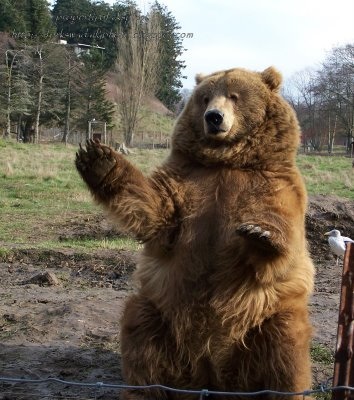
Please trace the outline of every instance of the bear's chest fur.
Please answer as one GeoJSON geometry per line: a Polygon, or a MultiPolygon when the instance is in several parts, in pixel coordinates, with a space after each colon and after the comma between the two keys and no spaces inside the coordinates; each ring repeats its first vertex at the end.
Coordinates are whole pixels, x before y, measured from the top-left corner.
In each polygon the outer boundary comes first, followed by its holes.
{"type": "Polygon", "coordinates": [[[180,222],[178,227],[179,231],[175,245],[176,252],[180,246],[184,246],[184,252],[192,254],[196,252],[205,257],[205,267],[219,257],[221,251],[230,246],[237,246],[237,236],[236,231],[238,227],[244,220],[246,215],[252,210],[256,211],[259,205],[260,198],[265,199],[270,196],[274,190],[275,182],[266,178],[260,173],[228,169],[216,171],[205,168],[194,172],[186,179],[183,205],[180,211],[180,222]],[[205,251],[199,251],[202,247],[205,251]]]}
{"type": "Polygon", "coordinates": [[[192,171],[188,176],[183,177],[184,189],[182,206],[179,212],[179,222],[173,235],[174,241],[167,250],[160,236],[145,245],[137,275],[142,289],[154,297],[156,302],[160,307],[166,302],[172,301],[175,307],[180,301],[181,305],[190,302],[209,302],[215,291],[215,287],[220,287],[220,273],[224,274],[222,279],[237,287],[234,279],[241,276],[240,281],[244,282],[246,274],[254,274],[252,268],[243,262],[244,252],[244,241],[237,232],[237,228],[245,219],[248,214],[252,215],[259,207],[259,199],[265,200],[268,196],[273,199],[274,181],[267,179],[263,174],[252,171],[245,171],[225,169],[220,171],[206,168],[201,168],[192,171]],[[207,282],[209,290],[204,290],[207,282]]]}

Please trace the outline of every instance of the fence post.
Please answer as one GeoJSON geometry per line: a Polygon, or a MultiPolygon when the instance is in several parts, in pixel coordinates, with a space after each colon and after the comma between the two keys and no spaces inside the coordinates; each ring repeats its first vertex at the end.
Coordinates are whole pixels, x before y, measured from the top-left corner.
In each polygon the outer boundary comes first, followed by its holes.
{"type": "MultiPolygon", "coordinates": [[[[333,387],[342,386],[354,387],[354,350],[353,346],[354,326],[354,244],[348,242],[344,258],[343,267],[339,314],[338,320],[337,343],[336,348],[333,381],[333,387]]],[[[354,400],[354,392],[347,390],[342,390],[338,391],[332,391],[332,400],[354,400]]]]}

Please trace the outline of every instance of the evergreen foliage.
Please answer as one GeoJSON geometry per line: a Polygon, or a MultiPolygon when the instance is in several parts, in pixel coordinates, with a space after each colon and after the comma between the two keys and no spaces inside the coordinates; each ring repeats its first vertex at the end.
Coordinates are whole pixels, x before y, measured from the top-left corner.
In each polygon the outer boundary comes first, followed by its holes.
{"type": "MultiPolygon", "coordinates": [[[[63,138],[65,142],[73,129],[87,131],[88,121],[95,119],[112,125],[114,106],[111,101],[107,100],[105,74],[116,67],[122,48],[122,36],[126,36],[132,24],[131,17],[137,15],[140,26],[135,30],[143,33],[152,18],[159,19],[158,56],[155,65],[157,80],[153,90],[145,95],[150,96],[156,95],[171,110],[180,99],[179,94],[184,63],[180,58],[184,50],[178,32],[180,28],[173,15],[167,8],[156,1],[145,16],[134,1],[129,0],[117,1],[113,6],[103,1],[89,0],[56,0],[51,10],[47,0],[0,0],[0,128],[5,136],[17,129],[18,137],[28,142],[38,138],[40,125],[63,127],[63,138]],[[78,55],[78,43],[88,46],[78,55]],[[59,44],[58,38],[67,40],[67,45],[59,44]]],[[[156,40],[149,36],[140,40],[156,40]]]]}
{"type": "Polygon", "coordinates": [[[182,71],[185,67],[185,63],[180,58],[184,50],[182,40],[178,34],[180,29],[180,27],[172,13],[168,11],[167,7],[162,5],[156,1],[152,7],[152,11],[158,13],[160,17],[161,40],[159,63],[159,75],[160,77],[157,94],[157,98],[165,104],[168,108],[173,109],[181,99],[180,92],[182,85],[181,79],[183,78],[182,71]]]}
{"type": "Polygon", "coordinates": [[[54,36],[56,31],[56,29],[52,22],[51,14],[47,0],[0,0],[0,31],[4,32],[8,32],[18,41],[29,41],[42,42],[54,36]]]}
{"type": "Polygon", "coordinates": [[[79,94],[81,106],[81,112],[78,118],[77,123],[79,128],[88,134],[88,121],[96,120],[97,121],[105,121],[108,125],[112,123],[114,108],[113,103],[106,98],[105,77],[105,71],[102,65],[103,65],[102,55],[97,50],[83,56],[84,64],[80,76],[80,81],[79,94]]]}

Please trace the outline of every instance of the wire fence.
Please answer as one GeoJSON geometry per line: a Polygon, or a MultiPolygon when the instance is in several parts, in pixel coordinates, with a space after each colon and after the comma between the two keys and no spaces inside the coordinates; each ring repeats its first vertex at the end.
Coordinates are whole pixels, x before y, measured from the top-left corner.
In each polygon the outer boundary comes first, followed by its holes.
{"type": "MultiPolygon", "coordinates": [[[[68,381],[56,378],[32,379],[0,377],[0,383],[15,384],[19,384],[34,386],[42,384],[54,384],[66,388],[73,387],[89,389],[91,392],[91,397],[82,397],[82,393],[77,395],[68,394],[66,395],[61,392],[56,394],[41,394],[40,396],[33,394],[33,397],[37,399],[57,399],[96,399],[103,398],[103,389],[112,389],[118,393],[123,390],[140,391],[146,391],[157,390],[176,394],[191,395],[197,397],[201,400],[207,400],[208,396],[216,397],[221,396],[233,398],[246,397],[253,397],[269,395],[276,397],[280,397],[301,396],[305,397],[341,391],[354,392],[354,387],[346,386],[341,386],[331,387],[330,380],[321,384],[315,389],[306,390],[301,392],[287,392],[271,390],[264,390],[253,392],[240,392],[218,391],[205,389],[191,390],[174,388],[157,384],[152,385],[136,386],[121,384],[113,384],[101,382],[89,383],[82,382],[68,381]]],[[[26,399],[32,397],[27,388],[26,393],[26,399]]],[[[3,391],[1,391],[2,396],[7,394],[3,391]]],[[[11,397],[2,397],[6,399],[11,397]]],[[[9,394],[14,392],[8,392],[9,394]]]]}

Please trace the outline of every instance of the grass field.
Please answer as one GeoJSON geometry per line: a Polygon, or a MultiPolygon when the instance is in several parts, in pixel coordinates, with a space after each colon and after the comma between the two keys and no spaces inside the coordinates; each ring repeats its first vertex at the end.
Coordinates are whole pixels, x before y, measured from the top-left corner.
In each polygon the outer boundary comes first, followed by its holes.
{"type": "Polygon", "coordinates": [[[322,195],[330,194],[349,199],[354,199],[354,170],[352,167],[352,159],[342,156],[329,156],[307,155],[298,155],[298,165],[304,177],[309,194],[324,194],[322,195]]]}
{"type": "MultiPolygon", "coordinates": [[[[93,202],[90,194],[80,178],[74,166],[76,146],[64,146],[60,144],[45,144],[40,145],[24,144],[0,140],[0,245],[13,246],[29,245],[37,247],[60,247],[83,248],[89,250],[96,247],[116,249],[124,247],[135,249],[137,244],[129,238],[115,237],[94,239],[86,238],[62,241],[58,241],[58,228],[66,221],[94,221],[94,217],[101,210],[93,202]]],[[[344,157],[327,157],[300,155],[297,161],[304,176],[309,194],[335,194],[343,198],[354,199],[354,171],[351,165],[351,159],[344,157]]],[[[169,150],[142,150],[134,149],[134,153],[128,158],[147,174],[167,156],[169,150]]]]}
{"type": "MultiPolygon", "coordinates": [[[[127,247],[134,250],[138,245],[129,238],[107,238],[94,240],[89,238],[84,238],[77,240],[58,241],[57,229],[65,221],[91,221],[100,210],[93,202],[90,194],[76,171],[74,164],[76,146],[64,146],[60,144],[37,145],[0,141],[0,244],[13,246],[28,245],[39,247],[69,247],[90,249],[95,247],[110,248],[118,248],[127,247]]],[[[145,173],[155,165],[161,163],[167,154],[167,150],[134,150],[134,154],[129,157],[131,161],[139,166],[145,173]]]]}

